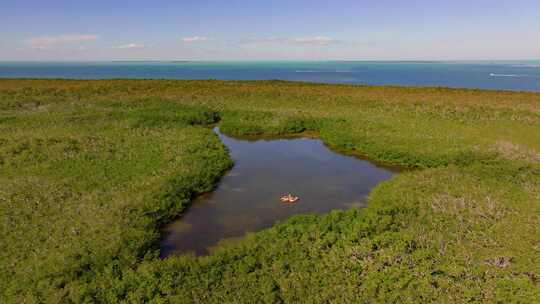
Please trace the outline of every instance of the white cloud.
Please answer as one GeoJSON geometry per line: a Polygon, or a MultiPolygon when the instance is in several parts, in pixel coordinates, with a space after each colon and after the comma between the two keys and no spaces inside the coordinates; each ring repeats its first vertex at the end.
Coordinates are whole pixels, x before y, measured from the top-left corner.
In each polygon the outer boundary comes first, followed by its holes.
{"type": "Polygon", "coordinates": [[[341,42],[341,41],[335,39],[330,37],[324,36],[314,36],[312,37],[273,37],[250,39],[246,40],[245,43],[250,44],[265,43],[265,44],[269,43],[274,44],[294,44],[317,45],[326,45],[333,44],[341,42]]]}
{"type": "Polygon", "coordinates": [[[203,36],[193,36],[191,37],[186,37],[182,38],[182,40],[185,44],[186,43],[203,42],[208,40],[208,38],[203,36]]]}
{"type": "Polygon", "coordinates": [[[89,41],[97,40],[100,36],[93,34],[63,34],[65,35],[50,36],[46,36],[32,37],[25,40],[25,43],[34,49],[45,49],[56,45],[73,44],[89,41]]]}
{"type": "Polygon", "coordinates": [[[141,49],[146,48],[146,45],[142,44],[134,43],[129,43],[129,44],[114,46],[111,48],[116,49],[141,49]]]}
{"type": "Polygon", "coordinates": [[[313,37],[307,37],[293,38],[290,40],[292,43],[303,44],[326,45],[336,43],[339,41],[337,40],[329,37],[323,36],[315,36],[313,37]]]}
{"type": "Polygon", "coordinates": [[[285,43],[289,41],[289,38],[279,37],[267,37],[263,38],[251,38],[243,40],[242,43],[252,44],[255,43],[255,44],[260,43],[285,43]]]}

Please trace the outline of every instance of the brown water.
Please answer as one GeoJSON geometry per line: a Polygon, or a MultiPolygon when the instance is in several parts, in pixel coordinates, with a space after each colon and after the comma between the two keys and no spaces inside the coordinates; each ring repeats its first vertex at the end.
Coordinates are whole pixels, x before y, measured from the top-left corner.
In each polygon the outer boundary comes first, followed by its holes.
{"type": "Polygon", "coordinates": [[[297,214],[318,213],[325,213],[334,209],[365,208],[365,199],[371,189],[394,174],[391,169],[381,167],[364,160],[340,154],[329,149],[320,140],[304,138],[268,140],[238,139],[223,135],[216,130],[221,139],[228,148],[235,165],[223,178],[215,190],[198,198],[180,218],[165,228],[165,235],[161,244],[161,257],[192,252],[198,255],[208,254],[210,250],[223,240],[241,237],[250,232],[254,232],[272,226],[277,222],[297,214]],[[278,199],[289,192],[301,198],[296,204],[284,204],[278,199]]]}

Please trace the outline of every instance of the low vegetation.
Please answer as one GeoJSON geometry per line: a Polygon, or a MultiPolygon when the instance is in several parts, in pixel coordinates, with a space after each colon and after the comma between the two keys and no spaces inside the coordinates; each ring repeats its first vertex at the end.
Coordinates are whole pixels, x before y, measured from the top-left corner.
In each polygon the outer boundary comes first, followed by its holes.
{"type": "Polygon", "coordinates": [[[481,303],[540,303],[540,93],[425,88],[371,87],[294,83],[278,81],[243,82],[148,80],[79,81],[71,80],[5,80],[0,80],[0,303],[6,303],[172,303],[389,303],[481,303]],[[321,216],[311,215],[297,216],[220,249],[208,257],[180,256],[159,260],[160,226],[182,213],[196,195],[210,190],[232,163],[224,146],[208,126],[219,122],[222,131],[231,134],[287,134],[313,130],[330,147],[383,162],[415,168],[379,185],[369,197],[367,209],[333,212],[321,216]]]}

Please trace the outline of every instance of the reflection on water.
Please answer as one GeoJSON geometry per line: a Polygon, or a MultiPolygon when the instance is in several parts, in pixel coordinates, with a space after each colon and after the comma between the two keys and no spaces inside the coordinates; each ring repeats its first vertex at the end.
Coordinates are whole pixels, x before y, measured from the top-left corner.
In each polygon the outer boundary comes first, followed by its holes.
{"type": "Polygon", "coordinates": [[[219,185],[213,192],[203,195],[193,202],[192,206],[176,221],[167,226],[161,246],[162,257],[174,254],[193,252],[198,255],[208,254],[220,241],[239,238],[249,232],[259,231],[295,214],[324,213],[336,209],[360,208],[365,207],[365,199],[372,187],[394,175],[389,169],[379,167],[367,161],[339,154],[327,148],[320,140],[304,138],[269,140],[248,140],[231,138],[220,133],[216,131],[228,149],[236,165],[222,179],[219,185]],[[294,204],[285,204],[280,202],[279,197],[288,193],[299,196],[300,200],[294,204]]]}

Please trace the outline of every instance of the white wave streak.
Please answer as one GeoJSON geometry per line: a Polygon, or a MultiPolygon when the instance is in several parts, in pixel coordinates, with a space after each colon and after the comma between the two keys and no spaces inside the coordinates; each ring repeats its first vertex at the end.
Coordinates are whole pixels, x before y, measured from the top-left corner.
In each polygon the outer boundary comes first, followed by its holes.
{"type": "Polygon", "coordinates": [[[502,74],[490,73],[490,76],[493,77],[522,77],[526,75],[509,74],[502,74]]]}

